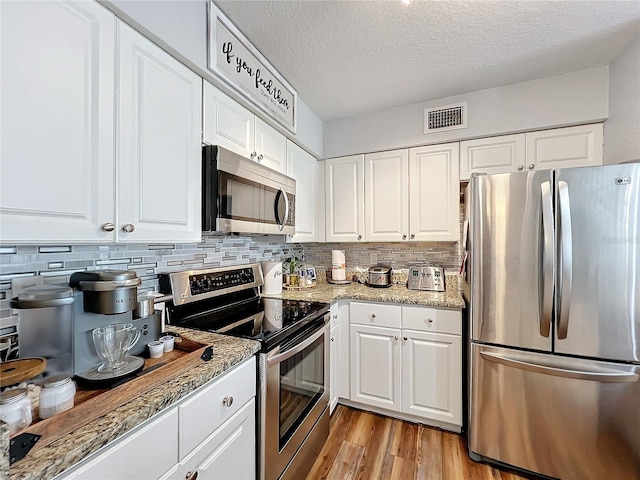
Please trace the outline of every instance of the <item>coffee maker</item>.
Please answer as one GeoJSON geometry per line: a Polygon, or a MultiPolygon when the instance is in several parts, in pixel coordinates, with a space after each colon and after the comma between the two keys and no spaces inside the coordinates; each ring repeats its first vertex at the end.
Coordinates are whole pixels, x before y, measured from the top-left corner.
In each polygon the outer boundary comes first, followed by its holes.
{"type": "MultiPolygon", "coordinates": [[[[152,312],[145,317],[134,318],[133,312],[136,308],[138,300],[137,290],[142,280],[131,271],[100,270],[91,272],[78,272],[71,275],[69,284],[74,290],[73,352],[74,374],[78,377],[89,380],[99,379],[93,377],[91,371],[101,363],[94,346],[92,334],[93,329],[115,323],[131,323],[140,330],[140,337],[129,352],[132,356],[144,353],[146,344],[159,337],[161,328],[160,312],[152,312]]],[[[124,375],[132,372],[119,372],[124,375]]]]}

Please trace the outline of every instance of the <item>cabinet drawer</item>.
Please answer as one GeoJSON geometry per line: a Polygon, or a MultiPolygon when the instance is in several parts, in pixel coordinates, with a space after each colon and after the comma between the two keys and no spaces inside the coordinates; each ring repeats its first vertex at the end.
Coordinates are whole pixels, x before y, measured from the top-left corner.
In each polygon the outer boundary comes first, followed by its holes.
{"type": "Polygon", "coordinates": [[[86,479],[95,480],[128,479],[133,480],[145,478],[160,478],[178,462],[178,414],[175,408],[155,419],[133,430],[123,438],[118,440],[115,444],[99,451],[70,472],[57,477],[61,480],[77,480],[86,479]],[[152,447],[152,454],[149,454],[152,447]]]}
{"type": "Polygon", "coordinates": [[[461,312],[457,310],[448,310],[425,307],[402,306],[402,328],[423,331],[427,331],[460,335],[462,334],[462,329],[461,312]]]}
{"type": "Polygon", "coordinates": [[[370,303],[352,302],[350,306],[350,323],[354,324],[358,324],[397,328],[401,328],[401,307],[397,305],[370,303]]]}
{"type": "Polygon", "coordinates": [[[256,374],[255,357],[252,358],[207,386],[201,388],[179,406],[180,423],[179,448],[180,461],[252,398],[256,393],[256,374]],[[234,398],[230,405],[222,402],[226,398],[234,398]]]}

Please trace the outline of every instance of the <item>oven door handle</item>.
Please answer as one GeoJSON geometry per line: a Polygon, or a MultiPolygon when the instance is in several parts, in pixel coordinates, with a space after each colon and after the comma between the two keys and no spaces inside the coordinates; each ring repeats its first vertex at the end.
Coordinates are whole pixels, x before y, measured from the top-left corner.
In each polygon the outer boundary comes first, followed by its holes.
{"type": "Polygon", "coordinates": [[[322,327],[322,328],[299,344],[288,350],[284,352],[274,356],[267,359],[267,366],[270,366],[278,364],[290,358],[303,350],[313,343],[322,336],[326,334],[328,330],[329,325],[322,327]]]}

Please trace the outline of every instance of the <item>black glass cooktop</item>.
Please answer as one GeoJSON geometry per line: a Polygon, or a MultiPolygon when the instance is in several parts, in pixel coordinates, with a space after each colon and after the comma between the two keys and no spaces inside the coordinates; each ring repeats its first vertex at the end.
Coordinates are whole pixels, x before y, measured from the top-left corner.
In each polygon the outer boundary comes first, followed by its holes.
{"type": "Polygon", "coordinates": [[[188,305],[168,308],[168,319],[170,324],[261,341],[263,351],[269,350],[275,345],[291,338],[301,331],[324,323],[324,316],[329,309],[329,304],[323,303],[255,297],[241,292],[213,300],[197,302],[188,305]]]}

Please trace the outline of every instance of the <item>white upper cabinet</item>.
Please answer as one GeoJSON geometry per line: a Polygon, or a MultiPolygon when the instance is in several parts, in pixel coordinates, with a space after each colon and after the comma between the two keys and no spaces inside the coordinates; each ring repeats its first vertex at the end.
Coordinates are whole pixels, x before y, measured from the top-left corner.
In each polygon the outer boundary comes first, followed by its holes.
{"type": "Polygon", "coordinates": [[[516,134],[463,141],[460,142],[460,180],[468,180],[472,172],[495,173],[512,172],[525,169],[525,134],[516,134]]]}
{"type": "Polygon", "coordinates": [[[603,161],[603,124],[586,125],[541,131],[537,132],[526,133],[526,148],[527,168],[545,169],[601,165],[603,161]]]}
{"type": "Polygon", "coordinates": [[[201,79],[172,57],[116,19],[114,15],[96,2],[53,2],[0,2],[2,38],[2,88],[0,222],[3,242],[47,244],[65,242],[83,243],[199,241],[201,236],[200,215],[200,161],[201,79]],[[120,27],[116,38],[116,22],[120,27]]]}
{"type": "Polygon", "coordinates": [[[409,225],[409,194],[408,149],[382,152],[365,155],[365,241],[400,241],[408,239],[409,225]]]}
{"type": "Polygon", "coordinates": [[[1,64],[0,92],[2,104],[0,123],[0,229],[2,241],[16,243],[54,243],[62,241],[92,242],[113,240],[113,234],[100,229],[104,222],[114,222],[114,65],[115,51],[114,16],[99,4],[91,2],[66,3],[52,2],[0,2],[1,64]]]}
{"type": "Polygon", "coordinates": [[[321,207],[322,201],[320,194],[318,173],[321,166],[315,158],[293,143],[288,140],[287,145],[287,175],[296,180],[295,214],[295,234],[288,239],[292,242],[316,242],[320,240],[319,236],[320,214],[323,210],[321,207]]]}
{"type": "Polygon", "coordinates": [[[468,180],[473,172],[492,174],[493,173],[507,173],[519,171],[599,165],[603,164],[603,124],[594,124],[560,128],[464,141],[460,142],[460,180],[468,180]]]}
{"type": "Polygon", "coordinates": [[[287,138],[235,101],[208,82],[204,81],[204,110],[202,143],[221,146],[260,163],[279,172],[286,173],[287,143],[287,138]]]}
{"type": "Polygon", "coordinates": [[[200,187],[201,165],[200,129],[202,97],[201,78],[147,39],[122,22],[118,22],[119,91],[117,112],[118,138],[117,162],[118,168],[117,197],[119,201],[116,240],[131,242],[173,241],[198,242],[201,238],[201,208],[200,187]]]}
{"type": "Polygon", "coordinates": [[[355,242],[363,240],[364,230],[364,155],[354,155],[350,156],[325,160],[325,169],[326,241],[355,242]]]}
{"type": "Polygon", "coordinates": [[[409,239],[413,241],[457,241],[459,237],[459,208],[460,204],[459,189],[459,143],[452,143],[413,148],[409,149],[409,239]]]}

